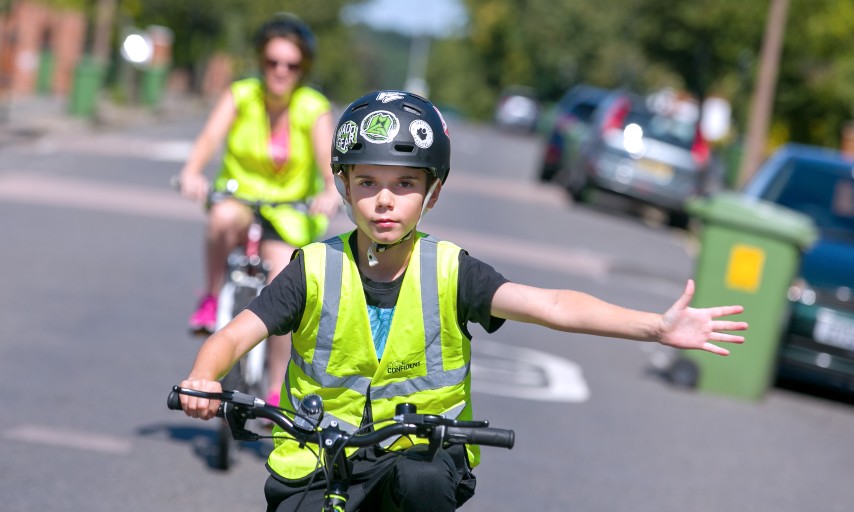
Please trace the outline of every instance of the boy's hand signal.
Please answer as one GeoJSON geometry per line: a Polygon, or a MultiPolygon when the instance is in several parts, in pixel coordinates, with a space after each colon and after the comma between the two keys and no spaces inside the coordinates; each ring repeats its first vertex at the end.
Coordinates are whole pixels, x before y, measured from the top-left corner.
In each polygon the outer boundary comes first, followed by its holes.
{"type": "Polygon", "coordinates": [[[725,333],[721,331],[742,331],[748,329],[748,324],[743,322],[720,320],[716,318],[742,313],[744,308],[738,305],[703,308],[693,308],[689,307],[694,291],[695,285],[693,280],[689,279],[682,295],[662,317],[659,340],[662,344],[682,349],[699,349],[725,356],[729,354],[729,350],[720,347],[711,342],[744,343],[744,337],[725,333]]]}

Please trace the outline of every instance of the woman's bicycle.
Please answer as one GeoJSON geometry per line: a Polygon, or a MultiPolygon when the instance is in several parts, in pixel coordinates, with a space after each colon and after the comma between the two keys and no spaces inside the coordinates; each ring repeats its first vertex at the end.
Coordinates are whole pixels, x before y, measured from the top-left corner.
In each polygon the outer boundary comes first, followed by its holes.
{"type": "MultiPolygon", "coordinates": [[[[277,202],[248,200],[235,196],[238,186],[237,180],[229,180],[224,191],[211,190],[208,194],[207,200],[209,204],[228,199],[236,201],[250,208],[252,216],[245,241],[233,249],[227,258],[223,284],[217,296],[217,310],[215,330],[221,329],[246,307],[261,291],[266,285],[271,266],[269,262],[263,258],[260,247],[263,233],[263,228],[260,222],[260,209],[266,206],[273,207],[286,205],[306,213],[309,208],[308,202],[277,202]]],[[[234,389],[249,394],[262,396],[267,388],[267,353],[266,340],[263,340],[245,355],[220,382],[224,389],[234,389]]],[[[214,464],[218,469],[228,470],[235,457],[237,446],[227,423],[222,421],[217,437],[217,443],[214,464]]],[[[180,188],[180,181],[175,177],[172,181],[173,187],[180,188]]]]}
{"type": "MultiPolygon", "coordinates": [[[[372,431],[374,424],[348,434],[333,421],[325,428],[320,427],[324,411],[322,399],[316,395],[308,395],[302,399],[297,413],[292,416],[281,408],[269,405],[257,397],[232,390],[215,393],[198,391],[174,386],[168,397],[167,404],[170,409],[181,410],[179,394],[221,401],[216,415],[227,421],[234,439],[245,441],[256,441],[273,436],[263,436],[246,429],[246,421],[256,418],[264,418],[273,422],[302,446],[312,444],[318,446],[318,468],[322,468],[326,479],[323,511],[343,511],[348,498],[348,490],[351,478],[351,467],[345,455],[345,448],[375,446],[388,439],[399,436],[413,436],[430,440],[422,456],[425,460],[431,460],[439,448],[455,444],[472,444],[510,448],[515,444],[515,434],[513,430],[490,428],[488,421],[459,421],[435,415],[419,414],[413,404],[398,404],[393,418],[378,422],[390,424],[372,431]]],[[[307,491],[320,471],[314,473],[305,487],[307,491]]]]}

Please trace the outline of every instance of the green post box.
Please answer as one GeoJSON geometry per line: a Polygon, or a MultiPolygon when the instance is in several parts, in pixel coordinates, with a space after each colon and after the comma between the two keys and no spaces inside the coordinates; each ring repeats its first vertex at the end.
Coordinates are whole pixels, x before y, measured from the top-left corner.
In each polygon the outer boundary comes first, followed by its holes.
{"type": "Polygon", "coordinates": [[[94,114],[95,108],[105,72],[105,65],[94,58],[90,56],[84,56],[76,66],[69,101],[69,110],[72,115],[78,117],[91,118],[94,114]]]}
{"type": "Polygon", "coordinates": [[[802,252],[816,240],[817,232],[810,217],[772,203],[745,197],[733,192],[725,192],[712,197],[688,202],[688,212],[702,220],[701,251],[696,264],[696,290],[692,303],[693,307],[743,305],[746,311],[737,319],[749,322],[744,345],[725,345],[732,351],[728,358],[700,351],[686,351],[683,355],[688,362],[693,362],[698,372],[696,385],[699,391],[728,395],[749,400],[759,400],[769,387],[775,374],[777,351],[787,304],[787,291],[799,268],[802,252]]]}

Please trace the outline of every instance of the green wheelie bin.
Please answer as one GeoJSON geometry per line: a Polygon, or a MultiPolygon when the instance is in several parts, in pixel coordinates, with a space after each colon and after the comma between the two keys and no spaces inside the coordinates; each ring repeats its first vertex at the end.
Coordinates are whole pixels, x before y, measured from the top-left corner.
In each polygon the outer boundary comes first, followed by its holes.
{"type": "Polygon", "coordinates": [[[69,99],[69,111],[74,117],[92,118],[95,113],[98,98],[105,74],[106,68],[105,64],[90,56],[86,55],[82,57],[75,68],[72,88],[69,99]]]}
{"type": "Polygon", "coordinates": [[[697,259],[695,272],[696,290],[691,306],[696,307],[742,305],[746,309],[737,319],[749,322],[744,345],[725,345],[732,351],[728,358],[700,351],[685,351],[670,371],[681,372],[682,383],[695,385],[699,391],[730,396],[753,401],[761,399],[775,378],[778,345],[787,309],[787,291],[798,270],[803,251],[813,243],[818,235],[810,217],[769,202],[745,197],[733,192],[723,192],[712,197],[694,200],[687,205],[688,211],[702,222],[700,238],[701,250],[697,259]]]}

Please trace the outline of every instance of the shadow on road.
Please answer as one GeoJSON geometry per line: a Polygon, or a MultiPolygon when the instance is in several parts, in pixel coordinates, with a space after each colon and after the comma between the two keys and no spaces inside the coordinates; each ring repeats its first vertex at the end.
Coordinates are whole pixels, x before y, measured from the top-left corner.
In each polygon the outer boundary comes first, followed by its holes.
{"type": "MultiPolygon", "coordinates": [[[[217,462],[219,452],[218,443],[218,425],[211,420],[211,426],[207,428],[191,427],[166,424],[160,424],[142,427],[137,430],[137,434],[142,437],[164,437],[171,441],[175,441],[189,445],[196,456],[210,469],[220,471],[217,462]]],[[[266,460],[273,448],[272,440],[267,439],[257,442],[238,442],[240,454],[247,454],[263,462],[266,460]]],[[[259,427],[252,430],[264,435],[269,435],[269,430],[259,427]]]]}

